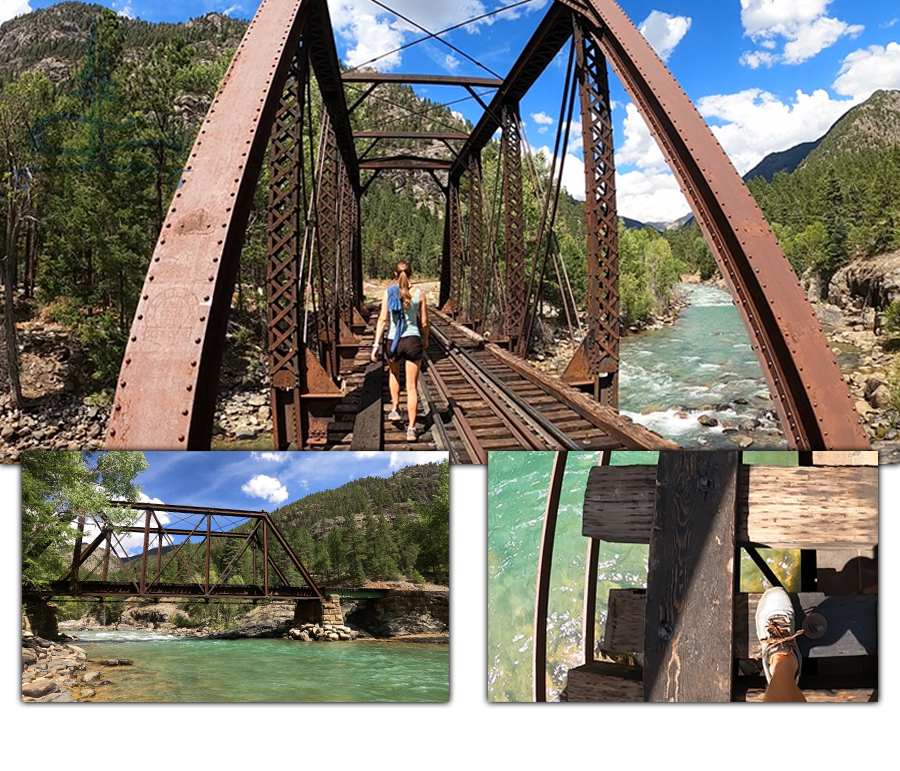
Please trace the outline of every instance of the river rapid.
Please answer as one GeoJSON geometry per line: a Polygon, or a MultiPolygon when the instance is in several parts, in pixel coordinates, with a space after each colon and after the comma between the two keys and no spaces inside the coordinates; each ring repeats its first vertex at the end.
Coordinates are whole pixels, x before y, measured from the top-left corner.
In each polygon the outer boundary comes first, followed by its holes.
{"type": "Polygon", "coordinates": [[[756,419],[761,423],[752,433],[754,448],[785,449],[787,444],[775,421],[775,412],[762,371],[738,312],[728,291],[712,286],[682,284],[679,288],[689,305],[682,310],[673,325],[624,337],[620,343],[621,369],[619,403],[620,411],[636,422],[686,447],[737,449],[725,427],[738,427],[742,421],[756,419]],[[699,415],[708,415],[719,423],[714,427],[705,427],[698,422],[699,415]]]}
{"type": "Polygon", "coordinates": [[[446,702],[449,698],[449,646],[379,641],[344,643],[305,643],[279,639],[210,640],[175,636],[162,633],[97,631],[79,632],[77,645],[85,649],[89,671],[97,668],[96,661],[107,659],[133,659],[133,666],[101,668],[108,684],[98,687],[91,701],[122,702],[446,702]]]}

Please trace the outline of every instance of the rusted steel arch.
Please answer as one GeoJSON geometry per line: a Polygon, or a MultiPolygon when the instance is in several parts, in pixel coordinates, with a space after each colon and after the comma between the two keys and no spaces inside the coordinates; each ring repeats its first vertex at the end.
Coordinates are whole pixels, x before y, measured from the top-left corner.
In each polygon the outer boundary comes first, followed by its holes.
{"type": "Polygon", "coordinates": [[[749,334],[778,409],[786,437],[792,447],[803,449],[858,449],[870,446],[834,357],[794,273],[756,203],[712,133],[678,83],[618,5],[611,0],[557,0],[581,15],[594,28],[589,32],[618,75],[657,140],[711,246],[749,334]]]}
{"type": "Polygon", "coordinates": [[[359,191],[359,173],[326,0],[264,0],[249,26],[206,117],[189,158],[183,184],[174,197],[155,250],[134,319],[121,371],[105,444],[108,448],[175,449],[207,449],[211,440],[217,390],[227,323],[249,211],[271,128],[294,55],[302,36],[335,132],[338,148],[354,190],[359,191]]]}

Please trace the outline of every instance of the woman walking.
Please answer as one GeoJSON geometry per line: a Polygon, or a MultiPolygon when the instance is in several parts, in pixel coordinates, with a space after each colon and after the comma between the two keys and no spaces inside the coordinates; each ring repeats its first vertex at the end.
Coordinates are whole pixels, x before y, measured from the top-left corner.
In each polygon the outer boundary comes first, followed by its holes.
{"type": "Polygon", "coordinates": [[[389,420],[399,422],[401,418],[399,411],[400,387],[399,375],[401,362],[405,362],[408,424],[406,441],[413,442],[417,440],[416,420],[418,403],[417,385],[420,367],[429,338],[429,328],[425,295],[417,288],[411,291],[410,282],[412,271],[408,262],[400,262],[395,266],[394,277],[397,283],[387,288],[384,294],[371,356],[373,363],[378,360],[378,351],[386,326],[388,334],[386,354],[389,370],[389,386],[392,404],[389,420]]]}

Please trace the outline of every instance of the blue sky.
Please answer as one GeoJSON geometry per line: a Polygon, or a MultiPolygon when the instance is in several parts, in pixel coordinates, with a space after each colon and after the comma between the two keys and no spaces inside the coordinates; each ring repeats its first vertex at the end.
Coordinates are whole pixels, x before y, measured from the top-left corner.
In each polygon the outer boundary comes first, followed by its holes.
{"type": "MultiPolygon", "coordinates": [[[[148,468],[135,480],[143,487],[141,501],[251,511],[265,510],[269,512],[316,492],[338,488],[355,479],[372,476],[389,477],[399,469],[409,466],[447,460],[447,453],[435,452],[147,452],[148,468]]],[[[169,524],[184,516],[184,522],[177,527],[192,529],[200,517],[174,513],[160,515],[162,524],[169,524]]],[[[122,544],[131,554],[141,549],[144,535],[135,533],[122,539],[122,544]]],[[[235,526],[244,520],[228,522],[220,517],[223,530],[235,526]]],[[[88,527],[89,540],[93,529],[88,527]]]]}
{"type": "MultiPolygon", "coordinates": [[[[620,0],[619,4],[652,43],[713,129],[738,171],[744,174],[768,153],[820,137],[843,113],[879,88],[900,88],[900,8],[895,0],[620,0]]],[[[646,221],[671,220],[688,212],[688,207],[645,125],[616,78],[611,75],[620,214],[646,221]]],[[[368,0],[329,0],[339,53],[346,64],[358,65],[422,36],[421,31],[368,0]]],[[[444,38],[490,70],[505,75],[544,14],[551,0],[533,0],[501,14],[451,33],[444,38]]],[[[560,55],[522,102],[521,111],[529,144],[536,149],[553,147],[566,62],[560,55]]],[[[249,19],[260,3],[250,0],[183,0],[179,5],[147,0],[107,0],[103,3],[126,15],[153,21],[177,21],[215,11],[249,19]]],[[[433,39],[379,60],[374,66],[385,71],[486,76],[487,72],[433,39]]],[[[386,4],[432,32],[511,4],[516,0],[387,0],[386,4]]],[[[580,135],[577,129],[567,150],[564,182],[575,197],[584,198],[580,135]]],[[[0,0],[0,20],[54,3],[47,0],[0,0]]],[[[467,96],[459,88],[417,88],[420,93],[442,103],[467,96]]],[[[471,99],[452,106],[473,123],[481,116],[480,108],[471,99]]]]}

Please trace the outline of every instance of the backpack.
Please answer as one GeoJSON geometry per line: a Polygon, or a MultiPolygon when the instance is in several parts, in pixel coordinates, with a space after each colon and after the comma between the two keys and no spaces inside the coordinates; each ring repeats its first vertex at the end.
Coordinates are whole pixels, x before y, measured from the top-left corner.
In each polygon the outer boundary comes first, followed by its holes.
{"type": "Polygon", "coordinates": [[[391,348],[391,353],[396,352],[401,337],[406,327],[406,319],[398,285],[391,285],[387,291],[388,310],[392,315],[395,327],[395,334],[391,348]]]}

